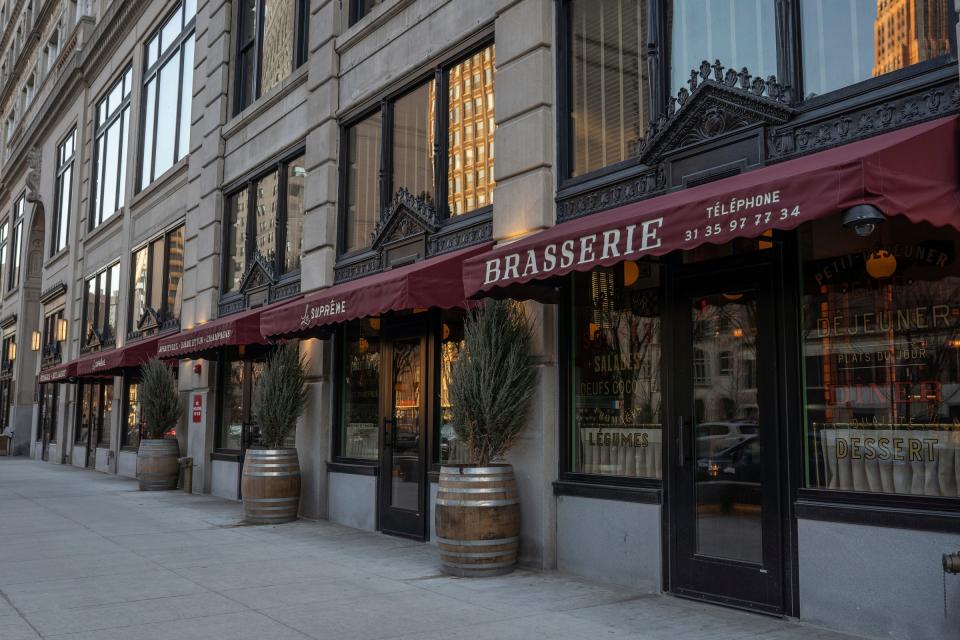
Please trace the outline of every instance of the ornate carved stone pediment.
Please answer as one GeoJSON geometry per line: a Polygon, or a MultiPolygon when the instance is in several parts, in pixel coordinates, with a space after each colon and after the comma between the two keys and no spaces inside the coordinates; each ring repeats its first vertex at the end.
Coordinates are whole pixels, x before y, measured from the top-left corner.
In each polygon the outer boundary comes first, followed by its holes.
{"type": "Polygon", "coordinates": [[[380,219],[372,235],[372,249],[378,250],[387,244],[398,242],[419,236],[435,233],[440,228],[436,210],[429,195],[414,196],[405,188],[400,188],[391,202],[382,210],[380,219]]]}
{"type": "Polygon", "coordinates": [[[153,309],[147,306],[137,323],[137,330],[142,333],[157,329],[159,328],[161,321],[158,313],[153,309]]]}
{"type": "Polygon", "coordinates": [[[655,121],[650,123],[647,138],[636,141],[633,152],[645,165],[652,166],[660,162],[666,153],[715,138],[732,131],[756,125],[783,125],[797,113],[791,105],[792,91],[778,83],[773,75],[766,79],[752,76],[746,68],[739,70],[725,69],[718,59],[712,65],[704,60],[699,70],[691,70],[688,86],[681,89],[676,97],[671,97],[666,109],[655,121]]]}
{"type": "Polygon", "coordinates": [[[240,293],[245,295],[252,292],[269,287],[276,282],[275,267],[273,260],[257,252],[250,261],[240,283],[239,289],[240,293]]]}

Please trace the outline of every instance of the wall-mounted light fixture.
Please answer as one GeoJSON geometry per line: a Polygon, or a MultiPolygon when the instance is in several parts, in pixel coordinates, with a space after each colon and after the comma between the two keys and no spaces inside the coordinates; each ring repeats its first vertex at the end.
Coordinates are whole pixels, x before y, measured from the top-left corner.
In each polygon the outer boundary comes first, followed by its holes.
{"type": "Polygon", "coordinates": [[[57,320],[55,337],[57,342],[65,342],[67,338],[67,333],[68,323],[66,319],[62,318],[57,320]]]}
{"type": "Polygon", "coordinates": [[[7,359],[11,362],[15,360],[17,351],[15,339],[11,339],[9,343],[8,342],[7,359]]]}
{"type": "Polygon", "coordinates": [[[842,221],[843,227],[854,230],[857,235],[863,237],[871,235],[878,225],[886,221],[886,216],[878,209],[874,205],[860,204],[852,207],[844,211],[842,221]]]}
{"type": "Polygon", "coordinates": [[[32,351],[36,352],[40,350],[41,346],[41,334],[38,330],[33,330],[31,337],[31,347],[32,351]]]}

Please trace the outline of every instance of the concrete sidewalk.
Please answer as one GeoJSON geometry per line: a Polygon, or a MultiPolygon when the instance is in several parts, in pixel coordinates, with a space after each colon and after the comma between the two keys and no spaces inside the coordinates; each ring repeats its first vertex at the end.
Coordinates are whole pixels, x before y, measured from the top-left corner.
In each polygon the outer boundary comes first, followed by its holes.
{"type": "Polygon", "coordinates": [[[440,576],[435,549],[427,545],[321,522],[305,521],[274,527],[243,526],[241,504],[178,492],[140,493],[134,480],[24,459],[0,458],[0,640],[63,638],[78,640],[188,639],[271,640],[298,639],[515,639],[618,638],[723,640],[760,637],[773,640],[850,638],[792,622],[594,583],[553,572],[518,571],[503,578],[457,579],[440,576]]]}

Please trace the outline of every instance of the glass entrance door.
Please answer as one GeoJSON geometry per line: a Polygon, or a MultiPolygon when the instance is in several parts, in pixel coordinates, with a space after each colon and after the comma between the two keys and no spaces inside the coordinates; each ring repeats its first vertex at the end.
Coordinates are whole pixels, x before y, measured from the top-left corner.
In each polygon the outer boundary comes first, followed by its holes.
{"type": "Polygon", "coordinates": [[[77,436],[75,447],[79,446],[84,448],[85,466],[90,467],[96,467],[96,450],[98,446],[110,447],[110,431],[113,397],[113,387],[112,382],[85,384],[80,386],[79,391],[80,398],[77,436]]]}
{"type": "Polygon", "coordinates": [[[425,421],[427,414],[425,377],[426,359],[426,341],[423,335],[395,337],[385,342],[386,367],[383,379],[387,387],[383,393],[380,480],[380,528],[385,532],[423,539],[425,535],[425,506],[424,485],[426,477],[425,460],[425,421]]]}
{"type": "Polygon", "coordinates": [[[779,472],[779,441],[777,329],[771,262],[752,259],[750,264],[725,269],[702,264],[678,280],[674,302],[676,336],[674,409],[675,441],[670,490],[671,536],[671,589],[677,593],[741,607],[776,612],[784,610],[779,472]]]}

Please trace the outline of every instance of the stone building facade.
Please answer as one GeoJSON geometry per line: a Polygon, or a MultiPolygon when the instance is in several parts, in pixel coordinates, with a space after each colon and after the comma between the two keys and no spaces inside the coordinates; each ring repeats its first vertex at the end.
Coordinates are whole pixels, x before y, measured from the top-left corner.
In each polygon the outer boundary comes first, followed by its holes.
{"type": "MultiPolygon", "coordinates": [[[[957,10],[950,0],[832,3],[816,0],[287,0],[6,0],[0,3],[0,409],[16,454],[133,477],[140,427],[138,366],[155,354],[176,366],[185,415],[170,435],[193,461],[193,491],[238,499],[244,451],[259,444],[251,409],[258,374],[277,340],[296,339],[309,363],[310,402],[293,438],[303,468],[301,515],[431,542],[439,465],[465,461],[450,419],[449,370],[460,349],[468,296],[521,299],[533,323],[539,384],[526,427],[511,455],[522,499],[522,564],[802,619],[856,633],[936,638],[957,626],[956,611],[942,612],[940,555],[957,549],[958,478],[952,479],[960,370],[949,363],[954,313],[949,301],[957,246],[957,183],[932,165],[888,163],[924,147],[946,167],[958,156],[957,10]],[[797,206],[722,228],[685,215],[704,206],[727,225],[729,211],[777,201],[797,192],[797,206]],[[869,350],[903,357],[904,378],[855,359],[869,350]],[[912,463],[909,483],[875,461],[912,463]],[[895,330],[890,313],[914,309],[895,330]],[[895,574],[909,583],[878,592],[895,574]],[[638,243],[649,254],[629,261],[638,243]],[[877,395],[885,383],[901,396],[877,395]]],[[[957,601],[960,587],[948,578],[946,598],[957,601]]]]}

